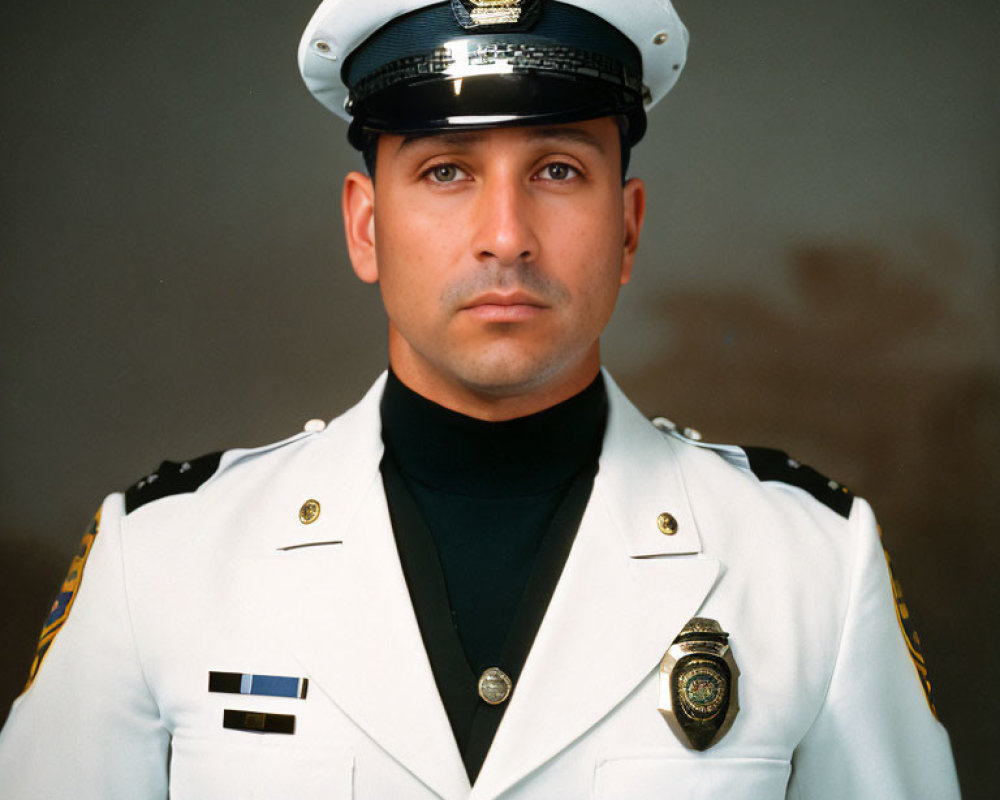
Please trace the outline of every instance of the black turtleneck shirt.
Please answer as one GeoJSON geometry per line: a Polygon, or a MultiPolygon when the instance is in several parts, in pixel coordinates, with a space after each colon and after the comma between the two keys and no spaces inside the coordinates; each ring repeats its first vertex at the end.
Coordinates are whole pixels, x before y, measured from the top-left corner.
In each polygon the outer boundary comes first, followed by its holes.
{"type": "Polygon", "coordinates": [[[607,398],[601,375],[578,395],[536,414],[502,422],[486,422],[448,410],[410,390],[390,371],[381,404],[382,436],[385,446],[382,473],[401,562],[432,668],[471,781],[478,773],[506,704],[491,707],[479,699],[476,686],[479,675],[488,667],[499,667],[516,682],[566,558],[592,487],[606,422],[607,398]]]}

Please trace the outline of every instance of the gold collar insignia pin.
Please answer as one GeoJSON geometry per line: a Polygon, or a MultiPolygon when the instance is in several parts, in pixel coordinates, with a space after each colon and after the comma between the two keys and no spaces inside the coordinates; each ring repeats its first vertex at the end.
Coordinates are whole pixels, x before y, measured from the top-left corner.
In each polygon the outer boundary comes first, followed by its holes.
{"type": "Polygon", "coordinates": [[[714,619],[695,617],[688,622],[664,655],[659,667],[659,710],[671,729],[685,746],[701,751],[711,747],[728,732],[739,710],[737,691],[739,672],[728,641],[729,636],[714,619]]]}

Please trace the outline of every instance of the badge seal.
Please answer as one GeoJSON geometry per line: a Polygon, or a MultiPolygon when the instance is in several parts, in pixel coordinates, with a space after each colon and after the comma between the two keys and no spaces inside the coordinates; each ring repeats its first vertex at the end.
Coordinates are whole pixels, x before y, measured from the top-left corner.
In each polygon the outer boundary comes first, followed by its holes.
{"type": "Polygon", "coordinates": [[[697,617],[690,620],[665,653],[659,668],[659,710],[670,728],[685,746],[700,751],[707,749],[720,740],[730,729],[738,712],[738,669],[728,641],[729,636],[715,620],[697,617]]]}

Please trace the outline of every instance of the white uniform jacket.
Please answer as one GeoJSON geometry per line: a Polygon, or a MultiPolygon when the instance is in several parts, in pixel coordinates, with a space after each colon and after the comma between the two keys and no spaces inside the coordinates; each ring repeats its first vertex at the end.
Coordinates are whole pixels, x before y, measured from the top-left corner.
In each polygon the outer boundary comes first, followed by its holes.
{"type": "Polygon", "coordinates": [[[398,558],[380,476],[380,379],[359,404],[318,433],[304,433],[270,447],[226,452],[215,474],[194,491],[152,501],[125,515],[122,494],[108,496],[74,606],[29,689],[16,701],[0,741],[0,792],[5,800],[72,798],[79,800],[261,800],[557,798],[719,800],[948,800],[959,796],[947,733],[930,711],[897,621],[889,575],[872,512],[857,499],[847,520],[792,485],[758,481],[735,448],[716,453],[655,430],[606,375],[611,410],[598,475],[575,542],[478,780],[471,789],[429,666],[398,558]],[[677,634],[694,615],[716,619],[728,633],[739,671],[739,715],[728,734],[704,753],[685,748],[658,713],[658,663],[677,634]],[[309,679],[306,697],[208,692],[209,671],[309,679]],[[294,716],[294,733],[254,732],[223,727],[225,710],[294,716]],[[319,501],[320,517],[304,525],[299,510],[308,499],[319,501]],[[656,520],[663,511],[677,519],[676,535],[661,534],[656,520]]]}

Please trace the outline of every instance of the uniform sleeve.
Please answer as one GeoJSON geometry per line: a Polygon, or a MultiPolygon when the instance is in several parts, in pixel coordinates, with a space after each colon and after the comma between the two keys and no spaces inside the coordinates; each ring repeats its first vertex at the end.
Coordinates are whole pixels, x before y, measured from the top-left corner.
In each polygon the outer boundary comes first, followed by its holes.
{"type": "Polygon", "coordinates": [[[159,800],[167,796],[167,755],[170,738],[160,722],[157,706],[144,679],[132,636],[121,549],[122,495],[111,495],[103,504],[88,555],[75,560],[43,633],[41,652],[51,631],[55,630],[28,688],[15,702],[0,738],[0,786],[5,800],[38,800],[42,798],[74,798],[78,800],[159,800]]]}
{"type": "Polygon", "coordinates": [[[814,723],[795,751],[788,795],[790,800],[949,800],[960,797],[948,734],[934,715],[897,620],[890,575],[873,514],[867,503],[857,500],[850,521],[857,546],[850,593],[837,661],[824,703],[814,723]]]}

